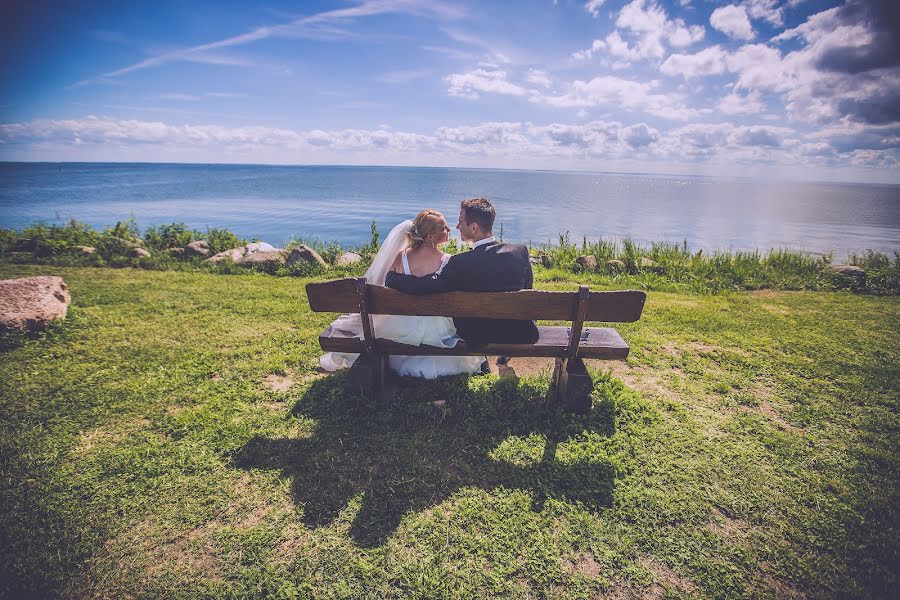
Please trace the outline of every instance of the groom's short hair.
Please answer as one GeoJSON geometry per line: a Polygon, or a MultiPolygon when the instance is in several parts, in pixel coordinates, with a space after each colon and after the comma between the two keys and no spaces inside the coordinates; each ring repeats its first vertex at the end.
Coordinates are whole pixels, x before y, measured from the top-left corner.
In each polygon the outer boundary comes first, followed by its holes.
{"type": "Polygon", "coordinates": [[[486,198],[474,198],[462,201],[461,206],[465,213],[467,222],[471,223],[476,222],[481,230],[487,232],[491,231],[495,220],[496,214],[494,207],[486,198]]]}

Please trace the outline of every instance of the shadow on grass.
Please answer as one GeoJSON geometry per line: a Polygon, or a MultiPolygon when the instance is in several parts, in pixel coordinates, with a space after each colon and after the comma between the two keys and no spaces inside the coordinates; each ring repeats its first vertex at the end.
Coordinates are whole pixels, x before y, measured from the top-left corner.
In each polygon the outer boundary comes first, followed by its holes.
{"type": "Polygon", "coordinates": [[[615,468],[596,453],[584,452],[579,460],[570,452],[563,461],[557,457],[558,446],[588,431],[609,437],[613,433],[615,400],[601,390],[595,393],[594,408],[588,415],[571,415],[553,405],[545,406],[546,384],[513,378],[480,378],[470,381],[464,376],[431,380],[406,380],[392,406],[377,408],[345,388],[345,376],[337,375],[315,382],[297,402],[292,413],[316,420],[315,434],[305,439],[276,439],[255,437],[234,455],[235,466],[246,469],[277,469],[292,480],[293,499],[302,509],[303,520],[312,528],[330,524],[354,497],[361,495],[361,506],[350,528],[350,536],[360,547],[378,547],[397,528],[404,514],[439,504],[462,487],[530,489],[534,497],[532,509],[539,512],[548,497],[575,502],[594,509],[610,506],[615,468]]]}

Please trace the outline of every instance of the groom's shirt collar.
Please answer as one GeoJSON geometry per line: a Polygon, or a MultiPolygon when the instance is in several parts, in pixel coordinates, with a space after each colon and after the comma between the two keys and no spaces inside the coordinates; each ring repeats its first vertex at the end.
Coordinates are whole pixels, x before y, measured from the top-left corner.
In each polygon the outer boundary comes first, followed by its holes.
{"type": "Polygon", "coordinates": [[[474,249],[480,246],[496,242],[495,238],[492,235],[491,237],[485,238],[474,243],[473,245],[473,249],[474,249]]]}

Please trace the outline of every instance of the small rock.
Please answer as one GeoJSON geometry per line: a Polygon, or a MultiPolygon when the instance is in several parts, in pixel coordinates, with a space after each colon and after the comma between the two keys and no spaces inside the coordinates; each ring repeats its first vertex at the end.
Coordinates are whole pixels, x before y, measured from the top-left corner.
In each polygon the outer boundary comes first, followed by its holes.
{"type": "Polygon", "coordinates": [[[281,250],[269,244],[264,242],[255,242],[247,244],[244,248],[244,254],[250,254],[258,252],[269,252],[279,250],[281,250]]]}
{"type": "Polygon", "coordinates": [[[62,278],[53,276],[40,276],[34,277],[0,281],[0,329],[13,329],[25,332],[45,327],[52,321],[65,318],[70,298],[67,286],[62,278]]]}
{"type": "Polygon", "coordinates": [[[656,262],[646,257],[641,257],[638,261],[638,266],[641,268],[653,268],[657,266],[656,262]]]}
{"type": "Polygon", "coordinates": [[[29,252],[34,251],[35,243],[33,239],[29,238],[19,238],[13,242],[9,249],[10,252],[29,252]]]}
{"type": "Polygon", "coordinates": [[[272,251],[257,251],[252,253],[246,254],[241,258],[235,262],[242,265],[249,266],[274,265],[283,265],[286,259],[285,255],[285,251],[276,249],[272,251]]]}
{"type": "Polygon", "coordinates": [[[245,251],[245,246],[226,250],[215,255],[205,260],[205,262],[216,263],[225,260],[229,260],[233,262],[239,261],[244,255],[245,251]]]}
{"type": "Polygon", "coordinates": [[[335,265],[340,266],[345,266],[355,264],[362,260],[362,256],[354,252],[346,252],[341,255],[335,260],[335,265]]]}
{"type": "Polygon", "coordinates": [[[613,272],[617,273],[626,271],[626,264],[622,261],[618,259],[611,259],[606,262],[607,269],[613,272]]]}
{"type": "Polygon", "coordinates": [[[327,264],[324,260],[315,250],[304,244],[302,244],[291,251],[287,258],[286,265],[291,266],[299,262],[304,262],[312,264],[317,264],[323,268],[327,268],[327,264]]]}
{"type": "Polygon", "coordinates": [[[595,257],[591,255],[584,255],[576,258],[575,263],[578,268],[582,271],[594,272],[597,268],[597,261],[595,257]]]}
{"type": "Polygon", "coordinates": [[[183,249],[184,254],[191,256],[209,257],[211,253],[208,242],[205,240],[199,240],[188,243],[183,249]]]}
{"type": "Polygon", "coordinates": [[[93,254],[97,251],[94,247],[84,246],[73,246],[72,248],[75,252],[83,254],[93,254]]]}
{"type": "Polygon", "coordinates": [[[150,252],[142,248],[138,247],[131,248],[129,255],[133,258],[147,258],[151,256],[150,252]]]}
{"type": "Polygon", "coordinates": [[[866,273],[864,269],[860,267],[852,265],[833,265],[828,268],[833,272],[849,277],[857,279],[864,280],[866,276],[866,273]]]}

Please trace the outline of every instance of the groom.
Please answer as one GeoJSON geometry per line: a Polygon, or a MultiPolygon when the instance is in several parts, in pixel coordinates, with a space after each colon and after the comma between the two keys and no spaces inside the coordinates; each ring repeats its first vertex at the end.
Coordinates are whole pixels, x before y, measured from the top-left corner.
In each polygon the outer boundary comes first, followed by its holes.
{"type": "MultiPolygon", "coordinates": [[[[419,295],[452,291],[499,292],[533,288],[533,276],[527,247],[523,245],[498,243],[493,236],[492,229],[496,215],[494,207],[486,198],[477,198],[462,201],[457,226],[462,240],[473,243],[473,250],[452,256],[439,274],[423,277],[418,277],[391,272],[387,274],[385,285],[406,293],[419,295]]],[[[453,318],[458,334],[471,346],[479,346],[488,343],[535,343],[539,337],[534,321],[526,320],[468,318],[453,318]]]]}

